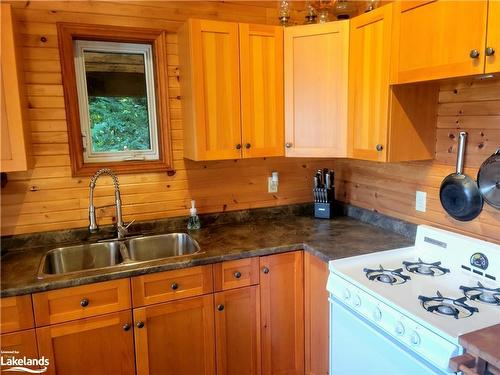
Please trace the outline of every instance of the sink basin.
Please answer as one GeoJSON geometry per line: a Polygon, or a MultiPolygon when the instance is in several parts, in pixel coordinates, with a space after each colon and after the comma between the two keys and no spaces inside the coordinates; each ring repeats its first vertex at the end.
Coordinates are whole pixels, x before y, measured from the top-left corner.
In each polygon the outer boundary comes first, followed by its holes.
{"type": "Polygon", "coordinates": [[[127,243],[130,259],[139,262],[165,258],[195,254],[200,251],[199,244],[186,233],[172,233],[170,234],[157,235],[131,239],[127,243]]]}
{"type": "Polygon", "coordinates": [[[81,271],[88,270],[98,269],[117,265],[123,262],[123,258],[120,249],[120,243],[116,242],[109,242],[105,243],[97,243],[58,248],[51,250],[45,254],[40,264],[39,275],[51,275],[64,274],[81,271]]]}

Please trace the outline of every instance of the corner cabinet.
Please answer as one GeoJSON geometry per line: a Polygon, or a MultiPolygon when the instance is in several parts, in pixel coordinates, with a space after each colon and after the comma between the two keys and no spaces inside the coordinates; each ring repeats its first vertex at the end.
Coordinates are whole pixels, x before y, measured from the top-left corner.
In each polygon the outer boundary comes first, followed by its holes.
{"type": "Polygon", "coordinates": [[[498,55],[500,51],[500,6],[498,0],[458,1],[437,0],[439,1],[398,2],[396,6],[396,24],[399,29],[399,38],[394,49],[397,57],[396,62],[394,83],[405,83],[496,72],[500,71],[500,64],[498,55]]]}
{"type": "Polygon", "coordinates": [[[23,90],[23,75],[20,52],[17,48],[16,43],[15,23],[13,19],[10,4],[1,3],[1,75],[0,79],[1,89],[0,102],[1,112],[1,161],[0,172],[4,172],[25,171],[29,169],[30,165],[29,149],[30,145],[26,111],[27,110],[26,99],[23,90]]]}
{"type": "Polygon", "coordinates": [[[184,157],[194,160],[211,160],[232,159],[283,155],[283,28],[274,26],[245,24],[204,20],[190,19],[184,24],[179,33],[180,83],[183,106],[184,130],[184,157]]]}
{"type": "Polygon", "coordinates": [[[339,21],[322,24],[286,27],[284,37],[285,53],[284,64],[285,86],[285,151],[287,157],[347,157],[347,115],[349,36],[349,21],[339,21]]]}
{"type": "Polygon", "coordinates": [[[438,97],[438,87],[433,83],[418,85],[390,86],[390,78],[392,58],[390,53],[393,40],[393,4],[388,4],[352,19],[350,25],[349,88],[349,154],[351,158],[385,162],[394,162],[432,159],[434,155],[435,141],[435,125],[438,97]]]}

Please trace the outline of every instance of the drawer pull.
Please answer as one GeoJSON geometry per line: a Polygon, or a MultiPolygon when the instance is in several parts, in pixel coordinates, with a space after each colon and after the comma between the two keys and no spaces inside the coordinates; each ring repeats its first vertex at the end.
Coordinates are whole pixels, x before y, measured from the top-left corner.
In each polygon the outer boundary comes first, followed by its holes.
{"type": "Polygon", "coordinates": [[[219,311],[223,311],[224,309],[224,305],[223,304],[219,304],[217,307],[218,312],[219,311]]]}
{"type": "Polygon", "coordinates": [[[89,300],[86,298],[85,298],[80,301],[80,305],[83,307],[87,307],[89,304],[89,300]]]}
{"type": "Polygon", "coordinates": [[[143,321],[139,321],[136,325],[138,329],[139,328],[140,329],[144,327],[144,323],[143,321]]]}
{"type": "Polygon", "coordinates": [[[178,285],[178,284],[174,282],[173,284],[172,282],[171,289],[173,290],[177,290],[179,286],[178,285]]]}
{"type": "Polygon", "coordinates": [[[263,267],[262,271],[263,271],[264,274],[268,274],[270,271],[268,267],[263,267]]]}
{"type": "Polygon", "coordinates": [[[472,49],[470,52],[469,56],[474,59],[478,58],[480,55],[479,51],[476,49],[472,49]]]}
{"type": "Polygon", "coordinates": [[[123,325],[123,330],[125,331],[129,331],[131,327],[132,326],[128,323],[127,323],[123,325]]]}
{"type": "Polygon", "coordinates": [[[495,54],[495,50],[491,47],[487,47],[485,51],[487,57],[488,56],[493,56],[495,54]]]}
{"type": "Polygon", "coordinates": [[[237,270],[234,274],[234,277],[237,279],[241,278],[241,273],[238,271],[237,270]]]}

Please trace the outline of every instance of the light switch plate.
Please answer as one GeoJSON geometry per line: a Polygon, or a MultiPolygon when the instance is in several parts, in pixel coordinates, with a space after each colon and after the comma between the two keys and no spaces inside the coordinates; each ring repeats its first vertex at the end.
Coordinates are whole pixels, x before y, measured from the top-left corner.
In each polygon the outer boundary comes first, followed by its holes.
{"type": "Polygon", "coordinates": [[[426,212],[426,199],[427,193],[425,192],[420,191],[416,191],[416,195],[415,208],[416,211],[425,212],[426,212]]]}

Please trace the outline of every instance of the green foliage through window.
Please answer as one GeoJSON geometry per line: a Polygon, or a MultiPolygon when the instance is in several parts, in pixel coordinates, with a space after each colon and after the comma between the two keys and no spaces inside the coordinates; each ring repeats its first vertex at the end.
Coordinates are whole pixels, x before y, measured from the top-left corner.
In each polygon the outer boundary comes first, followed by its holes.
{"type": "Polygon", "coordinates": [[[89,96],[89,110],[92,139],[92,146],[93,152],[110,152],[140,150],[147,150],[151,148],[150,139],[147,97],[135,97],[89,96]]]}

